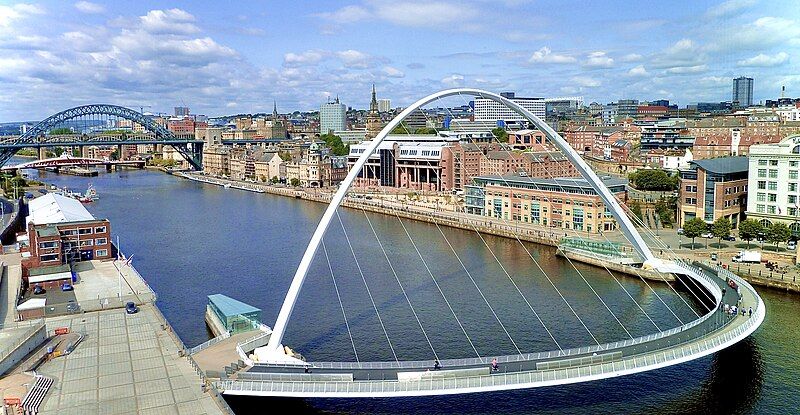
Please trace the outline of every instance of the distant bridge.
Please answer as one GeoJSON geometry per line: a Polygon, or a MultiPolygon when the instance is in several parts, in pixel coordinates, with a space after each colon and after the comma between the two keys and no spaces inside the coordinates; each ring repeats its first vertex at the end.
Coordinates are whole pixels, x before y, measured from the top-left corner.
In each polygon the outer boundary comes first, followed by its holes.
{"type": "Polygon", "coordinates": [[[131,109],[115,105],[101,104],[91,104],[67,109],[51,116],[40,122],[21,135],[0,141],[0,166],[4,165],[19,150],[25,148],[66,147],[81,147],[89,145],[104,146],[134,144],[159,144],[172,146],[196,170],[202,170],[202,151],[204,142],[193,137],[180,137],[163,126],[154,122],[151,118],[131,109]],[[101,134],[60,134],[55,130],[78,120],[90,120],[97,121],[103,117],[109,117],[127,120],[144,128],[144,133],[101,134]]]}
{"type": "Polygon", "coordinates": [[[40,169],[47,168],[76,167],[86,167],[103,165],[108,167],[115,166],[124,166],[122,165],[143,167],[145,163],[143,160],[108,160],[80,157],[63,156],[61,157],[51,158],[39,160],[35,160],[11,166],[2,166],[2,170],[40,169]]]}

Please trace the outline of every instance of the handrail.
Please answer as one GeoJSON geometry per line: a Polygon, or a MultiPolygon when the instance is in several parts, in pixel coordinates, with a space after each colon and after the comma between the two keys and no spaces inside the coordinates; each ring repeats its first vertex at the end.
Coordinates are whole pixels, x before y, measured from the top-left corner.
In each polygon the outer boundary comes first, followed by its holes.
{"type": "Polygon", "coordinates": [[[187,350],[188,355],[194,354],[211,346],[231,337],[231,333],[227,331],[220,335],[206,341],[202,343],[187,350]]]}

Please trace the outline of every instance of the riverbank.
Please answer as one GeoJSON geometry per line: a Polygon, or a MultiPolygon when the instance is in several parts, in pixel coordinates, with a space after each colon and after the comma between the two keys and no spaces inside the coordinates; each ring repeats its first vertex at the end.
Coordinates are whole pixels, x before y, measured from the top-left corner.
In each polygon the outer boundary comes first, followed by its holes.
{"type": "MultiPolygon", "coordinates": [[[[360,198],[346,198],[342,203],[344,207],[408,219],[470,231],[549,246],[558,248],[561,237],[561,230],[547,229],[537,229],[530,225],[520,224],[509,225],[479,217],[449,210],[425,208],[418,206],[410,206],[381,199],[360,198]]],[[[255,183],[247,183],[239,181],[206,176],[191,172],[169,173],[186,179],[219,186],[296,198],[326,204],[330,203],[333,193],[325,189],[315,189],[311,192],[302,189],[255,183]]],[[[634,277],[660,281],[666,280],[663,276],[645,273],[639,268],[593,257],[571,253],[570,259],[583,263],[627,274],[634,277]]],[[[785,291],[795,294],[800,294],[800,282],[795,275],[770,278],[749,273],[741,273],[731,269],[751,284],[785,291]]],[[[707,259],[703,254],[690,251],[678,251],[675,253],[690,261],[707,259]]],[[[633,253],[632,247],[622,246],[620,250],[624,253],[633,253]]],[[[602,242],[606,240],[587,234],[587,238],[602,242]]]]}

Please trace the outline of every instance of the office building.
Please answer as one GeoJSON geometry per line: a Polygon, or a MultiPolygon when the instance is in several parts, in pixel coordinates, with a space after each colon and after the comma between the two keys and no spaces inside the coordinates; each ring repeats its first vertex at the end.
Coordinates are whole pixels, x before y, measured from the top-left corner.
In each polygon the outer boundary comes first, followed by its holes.
{"type": "Polygon", "coordinates": [[[732,101],[734,106],[745,107],[753,106],[753,78],[746,77],[742,76],[743,77],[734,78],[733,82],[732,101]]]}
{"type": "Polygon", "coordinates": [[[334,101],[323,104],[320,108],[320,134],[326,134],[335,131],[342,131],[347,129],[346,116],[347,109],[345,105],[339,102],[338,96],[334,101]]]}
{"type": "Polygon", "coordinates": [[[800,134],[784,138],[779,143],[754,145],[750,147],[748,180],[754,193],[747,198],[747,217],[758,220],[763,224],[768,226],[776,222],[782,222],[788,225],[795,235],[800,235],[800,225],[798,221],[800,214],[800,180],[799,176],[800,166],[800,134]]]}
{"type": "MultiPolygon", "coordinates": [[[[508,108],[503,104],[490,99],[476,98],[474,101],[474,121],[481,121],[496,122],[505,123],[510,121],[521,122],[526,120],[516,112],[508,108]]],[[[546,107],[545,100],[541,98],[516,97],[514,92],[504,92],[501,95],[531,112],[538,117],[544,120],[546,107]]]]}
{"type": "MultiPolygon", "coordinates": [[[[680,171],[679,202],[679,225],[681,226],[691,219],[700,218],[708,223],[712,223],[719,218],[725,217],[729,219],[734,230],[738,227],[738,223],[745,219],[745,213],[747,205],[748,177],[748,158],[739,156],[691,161],[689,169],[680,171]]],[[[765,190],[768,185],[764,182],[765,190]]]]}
{"type": "Polygon", "coordinates": [[[389,112],[391,108],[391,103],[390,99],[378,99],[377,101],[378,107],[378,111],[382,113],[385,112],[389,112]]]}

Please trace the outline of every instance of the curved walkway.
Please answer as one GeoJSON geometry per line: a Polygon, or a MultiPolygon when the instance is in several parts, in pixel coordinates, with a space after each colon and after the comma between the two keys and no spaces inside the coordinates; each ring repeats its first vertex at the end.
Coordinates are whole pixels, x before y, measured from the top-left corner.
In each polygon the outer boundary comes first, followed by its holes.
{"type": "Polygon", "coordinates": [[[294,365],[256,364],[246,372],[238,374],[236,379],[222,380],[216,384],[226,394],[239,395],[297,397],[386,397],[440,395],[530,388],[584,382],[652,370],[700,358],[734,344],[750,335],[763,321],[765,313],[764,304],[752,286],[734,274],[722,269],[704,270],[686,263],[677,263],[674,270],[704,286],[714,299],[716,307],[709,313],[694,321],[673,329],[636,339],[561,351],[498,356],[499,370],[491,371],[491,358],[442,360],[438,370],[433,368],[434,361],[375,362],[310,362],[307,367],[294,365]],[[737,304],[740,295],[726,283],[732,279],[741,291],[742,309],[753,308],[753,314],[731,316],[724,313],[720,304],[737,304]]]}

